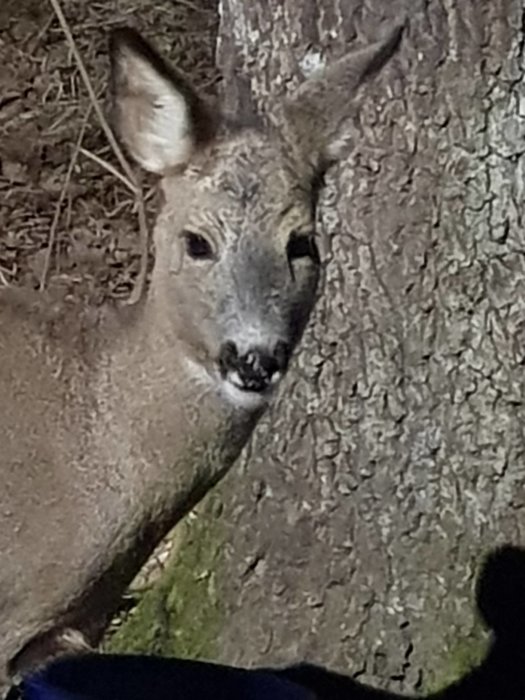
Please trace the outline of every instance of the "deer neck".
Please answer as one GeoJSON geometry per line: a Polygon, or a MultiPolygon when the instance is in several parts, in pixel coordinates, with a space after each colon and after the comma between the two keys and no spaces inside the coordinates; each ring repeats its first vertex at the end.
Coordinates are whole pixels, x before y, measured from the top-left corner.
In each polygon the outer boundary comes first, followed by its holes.
{"type": "Polygon", "coordinates": [[[146,300],[133,310],[131,319],[117,346],[111,349],[106,371],[101,373],[99,396],[111,396],[110,416],[118,433],[113,441],[128,446],[131,454],[127,461],[133,461],[137,496],[143,504],[149,503],[146,491],[152,496],[148,508],[164,512],[170,522],[202,496],[227,471],[247,440],[259,416],[255,414],[235,409],[223,399],[213,379],[193,359],[166,322],[156,294],[152,290],[146,300]]]}

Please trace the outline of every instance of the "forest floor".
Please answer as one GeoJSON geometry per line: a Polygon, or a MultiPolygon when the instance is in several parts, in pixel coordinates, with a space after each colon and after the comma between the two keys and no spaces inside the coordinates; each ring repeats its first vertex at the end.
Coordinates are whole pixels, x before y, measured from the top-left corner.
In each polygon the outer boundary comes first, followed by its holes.
{"type": "MultiPolygon", "coordinates": [[[[141,244],[134,195],[102,162],[119,167],[93,110],[77,64],[50,2],[38,0],[2,0],[0,7],[0,215],[0,285],[22,284],[36,289],[51,288],[69,295],[82,295],[97,303],[105,298],[124,299],[129,296],[140,267],[141,244]]],[[[129,23],[144,33],[202,93],[213,94],[219,81],[214,65],[218,11],[214,0],[177,0],[161,3],[139,0],[108,0],[101,2],[66,1],[62,8],[101,107],[108,111],[108,33],[113,27],[129,23]]],[[[145,181],[146,212],[154,211],[154,189],[145,181]]]]}

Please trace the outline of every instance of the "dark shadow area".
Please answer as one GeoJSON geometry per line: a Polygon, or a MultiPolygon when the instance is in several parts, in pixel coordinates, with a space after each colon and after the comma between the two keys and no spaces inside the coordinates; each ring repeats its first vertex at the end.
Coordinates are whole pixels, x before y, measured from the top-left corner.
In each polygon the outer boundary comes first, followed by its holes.
{"type": "MultiPolygon", "coordinates": [[[[480,666],[444,690],[426,697],[433,700],[525,700],[525,549],[506,545],[487,556],[477,585],[476,600],[480,615],[492,634],[491,646],[486,658],[480,666]]],[[[279,675],[314,691],[319,700],[398,700],[408,697],[375,689],[364,685],[347,676],[331,672],[315,665],[304,664],[278,671],[279,675]]]]}
{"type": "MultiPolygon", "coordinates": [[[[247,700],[398,700],[410,697],[376,689],[360,683],[351,677],[309,664],[300,664],[292,667],[248,670],[195,661],[139,656],[87,654],[63,659],[24,680],[23,687],[12,692],[8,697],[29,700],[145,700],[153,696],[157,700],[247,700]]],[[[433,700],[525,700],[525,549],[507,546],[495,551],[487,557],[477,584],[477,604],[479,612],[493,636],[488,656],[480,666],[444,690],[426,697],[433,700]]]]}

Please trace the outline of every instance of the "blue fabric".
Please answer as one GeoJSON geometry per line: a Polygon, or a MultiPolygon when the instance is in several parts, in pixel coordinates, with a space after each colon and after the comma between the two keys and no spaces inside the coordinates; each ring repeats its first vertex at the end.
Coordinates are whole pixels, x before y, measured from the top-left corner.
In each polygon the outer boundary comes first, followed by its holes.
{"type": "Polygon", "coordinates": [[[147,656],[91,654],[56,661],[46,668],[23,680],[21,689],[23,700],[312,700],[312,694],[303,688],[268,671],[242,669],[203,662],[147,656]]]}

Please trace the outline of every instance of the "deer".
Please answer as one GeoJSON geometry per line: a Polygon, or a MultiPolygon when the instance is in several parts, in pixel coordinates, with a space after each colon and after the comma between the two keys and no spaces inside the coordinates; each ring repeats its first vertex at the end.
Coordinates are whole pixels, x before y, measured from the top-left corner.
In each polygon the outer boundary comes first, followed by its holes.
{"type": "Polygon", "coordinates": [[[121,143],[138,166],[158,176],[161,201],[153,232],[155,259],[148,290],[135,305],[65,303],[10,287],[0,290],[0,603],[0,696],[13,677],[72,646],[97,645],[126,588],[162,538],[231,468],[281,383],[319,295],[320,257],[315,238],[315,214],[320,178],[337,154],[345,119],[356,111],[351,105],[361,89],[395,53],[403,30],[400,22],[377,41],[366,44],[306,79],[295,92],[276,103],[275,117],[239,120],[205,101],[136,30],[129,27],[114,29],[109,40],[112,125],[121,143]]]}

